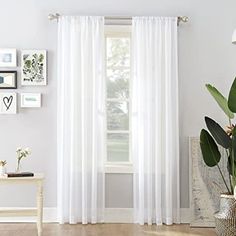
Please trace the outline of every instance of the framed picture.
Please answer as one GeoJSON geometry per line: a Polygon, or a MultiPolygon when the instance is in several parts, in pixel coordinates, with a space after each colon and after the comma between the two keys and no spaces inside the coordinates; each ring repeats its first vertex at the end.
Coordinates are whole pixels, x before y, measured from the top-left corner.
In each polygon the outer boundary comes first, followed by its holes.
{"type": "Polygon", "coordinates": [[[17,65],[17,53],[16,49],[10,49],[0,48],[0,67],[16,67],[17,65]]]}
{"type": "Polygon", "coordinates": [[[16,89],[17,87],[17,71],[0,71],[0,89],[16,89]]]}
{"type": "Polygon", "coordinates": [[[17,110],[17,94],[15,93],[0,93],[0,114],[16,114],[17,110]]]}
{"type": "Polygon", "coordinates": [[[37,86],[46,85],[47,83],[47,54],[46,50],[23,50],[21,55],[22,65],[21,85],[33,86],[37,86]]]}
{"type": "Polygon", "coordinates": [[[21,107],[24,108],[31,108],[35,107],[36,108],[41,107],[41,94],[39,93],[21,93],[21,107]]]}

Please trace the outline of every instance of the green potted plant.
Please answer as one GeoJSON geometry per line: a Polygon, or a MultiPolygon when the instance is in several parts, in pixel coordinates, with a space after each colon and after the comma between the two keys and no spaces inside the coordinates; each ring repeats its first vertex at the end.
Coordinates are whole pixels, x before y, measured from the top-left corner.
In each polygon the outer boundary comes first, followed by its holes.
{"type": "Polygon", "coordinates": [[[227,99],[214,87],[208,83],[206,86],[208,90],[218,104],[227,116],[229,123],[225,130],[216,122],[209,117],[205,117],[205,122],[208,130],[204,129],[201,130],[200,139],[200,145],[203,158],[204,161],[207,166],[212,167],[216,166],[222,178],[225,187],[222,191],[221,197],[220,210],[215,216],[216,222],[216,230],[218,235],[234,235],[236,226],[236,201],[234,197],[234,192],[236,192],[236,128],[232,121],[234,118],[234,113],[236,113],[236,77],[232,85],[227,99]],[[227,162],[228,176],[224,176],[224,175],[219,165],[221,158],[221,154],[219,150],[218,146],[222,146],[227,154],[227,162]]]}

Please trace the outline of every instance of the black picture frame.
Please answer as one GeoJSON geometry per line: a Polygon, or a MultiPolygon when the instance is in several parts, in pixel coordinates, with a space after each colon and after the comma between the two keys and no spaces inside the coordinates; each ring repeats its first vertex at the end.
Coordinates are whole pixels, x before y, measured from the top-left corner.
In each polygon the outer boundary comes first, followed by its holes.
{"type": "Polygon", "coordinates": [[[13,70],[15,71],[0,71],[0,89],[17,89],[17,71],[13,70]],[[11,85],[9,86],[5,86],[1,84],[4,84],[4,78],[3,74],[12,74],[14,77],[13,82],[11,87],[11,85]]]}

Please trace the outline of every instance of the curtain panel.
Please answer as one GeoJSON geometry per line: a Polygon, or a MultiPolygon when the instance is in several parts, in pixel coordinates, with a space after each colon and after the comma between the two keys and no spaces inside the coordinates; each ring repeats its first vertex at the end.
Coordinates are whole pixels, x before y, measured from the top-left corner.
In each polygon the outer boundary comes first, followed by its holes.
{"type": "Polygon", "coordinates": [[[103,73],[104,17],[76,16],[63,16],[59,18],[58,33],[58,95],[57,100],[58,104],[57,111],[58,137],[57,144],[58,166],[58,217],[60,223],[68,222],[72,224],[82,222],[83,224],[92,223],[103,222],[104,202],[104,159],[106,154],[105,147],[105,87],[103,73]]]}
{"type": "Polygon", "coordinates": [[[131,97],[132,103],[132,157],[134,164],[134,209],[135,223],[144,224],[144,223],[153,224],[171,224],[180,222],[179,161],[179,147],[178,94],[178,72],[177,43],[177,17],[134,17],[132,21],[132,38],[133,68],[132,93],[131,97]]]}

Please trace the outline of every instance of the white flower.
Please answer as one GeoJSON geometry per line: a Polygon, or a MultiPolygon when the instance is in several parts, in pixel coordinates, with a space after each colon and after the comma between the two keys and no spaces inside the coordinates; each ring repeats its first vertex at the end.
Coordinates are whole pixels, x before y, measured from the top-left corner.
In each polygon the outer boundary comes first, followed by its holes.
{"type": "Polygon", "coordinates": [[[20,152],[22,149],[22,147],[18,147],[16,150],[16,152],[20,152]]]}
{"type": "Polygon", "coordinates": [[[31,150],[28,148],[27,147],[24,151],[24,152],[26,155],[30,155],[31,154],[31,150]]]}

